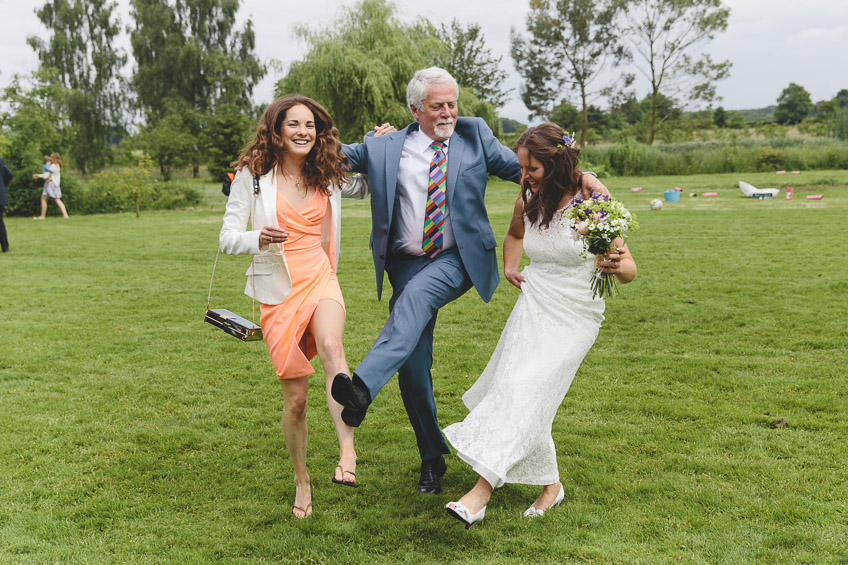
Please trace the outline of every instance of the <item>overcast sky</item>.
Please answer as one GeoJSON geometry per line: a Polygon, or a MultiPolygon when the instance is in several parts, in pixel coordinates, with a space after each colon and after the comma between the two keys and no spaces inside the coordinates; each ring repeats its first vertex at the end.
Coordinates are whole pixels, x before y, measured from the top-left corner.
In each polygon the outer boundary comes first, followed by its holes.
{"type": "MultiPolygon", "coordinates": [[[[783,89],[791,82],[799,83],[809,91],[814,101],[832,98],[840,89],[848,88],[848,0],[724,0],[731,10],[728,29],[705,47],[715,60],[732,60],[731,77],[719,83],[718,91],[723,99],[720,103],[727,109],[759,108],[774,104],[783,89]]],[[[425,2],[396,0],[398,18],[410,22],[422,14],[435,23],[457,20],[464,24],[475,22],[481,25],[487,45],[495,56],[503,56],[502,67],[510,75],[506,87],[513,89],[512,99],[501,110],[500,114],[526,123],[527,112],[517,95],[521,82],[509,54],[509,35],[511,26],[523,32],[530,0],[429,0],[425,2]]],[[[239,16],[240,23],[249,17],[253,20],[259,57],[264,60],[277,59],[285,65],[302,57],[306,47],[293,37],[293,25],[303,23],[319,27],[332,23],[341,5],[353,5],[353,0],[311,0],[307,2],[286,0],[243,0],[239,16]]],[[[47,34],[34,14],[35,7],[43,4],[43,0],[0,0],[0,18],[3,30],[0,34],[0,87],[7,85],[14,73],[28,73],[37,68],[37,58],[26,42],[26,36],[47,34]]],[[[254,90],[256,102],[271,101],[274,83],[281,77],[269,70],[269,74],[254,90]]],[[[123,23],[128,23],[129,0],[118,0],[123,23]]],[[[637,95],[640,99],[648,92],[646,86],[637,84],[637,95]]],[[[129,41],[125,36],[121,42],[129,52],[129,41]]]]}

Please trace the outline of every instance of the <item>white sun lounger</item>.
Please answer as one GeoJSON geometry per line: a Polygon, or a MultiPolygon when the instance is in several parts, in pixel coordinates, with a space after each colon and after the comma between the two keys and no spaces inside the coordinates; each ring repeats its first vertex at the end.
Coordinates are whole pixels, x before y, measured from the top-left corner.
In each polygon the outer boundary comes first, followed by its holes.
{"type": "Polygon", "coordinates": [[[748,197],[757,198],[763,198],[776,197],[780,190],[776,188],[771,188],[759,189],[748,183],[741,181],[740,180],[739,185],[740,190],[748,197]]]}

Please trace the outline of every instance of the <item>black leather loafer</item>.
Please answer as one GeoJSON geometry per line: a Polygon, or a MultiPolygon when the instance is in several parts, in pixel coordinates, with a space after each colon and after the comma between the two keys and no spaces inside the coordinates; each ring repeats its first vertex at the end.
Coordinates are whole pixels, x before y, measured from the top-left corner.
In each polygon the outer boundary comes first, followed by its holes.
{"type": "Polygon", "coordinates": [[[364,418],[364,414],[371,402],[370,394],[367,388],[356,375],[352,378],[343,373],[338,373],[334,379],[331,388],[331,396],[340,404],[344,407],[363,413],[362,417],[364,418]]]}
{"type": "Polygon", "coordinates": [[[443,457],[439,456],[438,458],[422,461],[418,489],[420,494],[441,494],[440,478],[446,473],[446,464],[443,457]]]}
{"type": "Polygon", "coordinates": [[[341,413],[341,418],[345,424],[351,427],[359,427],[365,416],[366,412],[364,411],[359,411],[351,409],[352,408],[344,407],[341,413]]]}

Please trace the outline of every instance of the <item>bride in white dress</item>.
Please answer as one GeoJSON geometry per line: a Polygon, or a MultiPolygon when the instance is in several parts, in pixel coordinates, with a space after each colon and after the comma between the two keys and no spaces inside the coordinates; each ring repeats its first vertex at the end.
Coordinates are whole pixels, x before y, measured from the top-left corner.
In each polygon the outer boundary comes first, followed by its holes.
{"type": "Polygon", "coordinates": [[[546,509],[561,502],[565,494],[559,479],[555,448],[551,433],[552,423],[579,366],[596,339],[603,319],[604,301],[600,297],[593,300],[590,282],[596,263],[602,271],[613,274],[622,285],[636,277],[636,265],[623,240],[614,241],[615,251],[602,256],[583,258],[583,243],[573,240],[571,222],[562,216],[574,197],[609,192],[595,176],[582,173],[577,167],[577,147],[558,125],[547,123],[529,129],[521,136],[515,148],[522,170],[521,195],[517,200],[504,247],[504,273],[507,280],[522,290],[491,358],[482,375],[462,397],[470,412],[463,421],[449,426],[443,432],[460,457],[480,476],[476,485],[458,501],[447,504],[448,514],[466,523],[466,528],[483,518],[492,490],[510,482],[544,486],[540,495],[524,513],[526,517],[542,516],[546,509]],[[530,257],[530,264],[519,273],[522,250],[530,257]]]}

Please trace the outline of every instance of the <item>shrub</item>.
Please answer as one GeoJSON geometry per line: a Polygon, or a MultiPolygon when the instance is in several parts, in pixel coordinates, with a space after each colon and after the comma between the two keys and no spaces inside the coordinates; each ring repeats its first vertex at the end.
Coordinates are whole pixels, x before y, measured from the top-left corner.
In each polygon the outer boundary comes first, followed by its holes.
{"type": "Polygon", "coordinates": [[[766,147],[760,151],[758,161],[759,168],[762,170],[773,170],[783,168],[785,167],[788,155],[786,151],[778,148],[766,147]]]}
{"type": "Polygon", "coordinates": [[[750,140],[732,140],[728,142],[692,142],[646,146],[630,140],[608,147],[588,146],[581,151],[581,167],[586,164],[603,165],[604,169],[613,175],[664,175],[709,174],[733,172],[748,172],[779,169],[833,169],[848,168],[848,143],[832,140],[808,140],[778,137],[765,142],[750,140]]]}
{"type": "Polygon", "coordinates": [[[138,217],[141,210],[169,209],[183,208],[201,202],[201,195],[199,191],[182,181],[159,182],[152,178],[152,165],[148,158],[144,160],[134,167],[124,167],[119,170],[108,170],[95,175],[81,187],[74,200],[74,209],[79,213],[110,213],[134,211],[138,217]]]}

